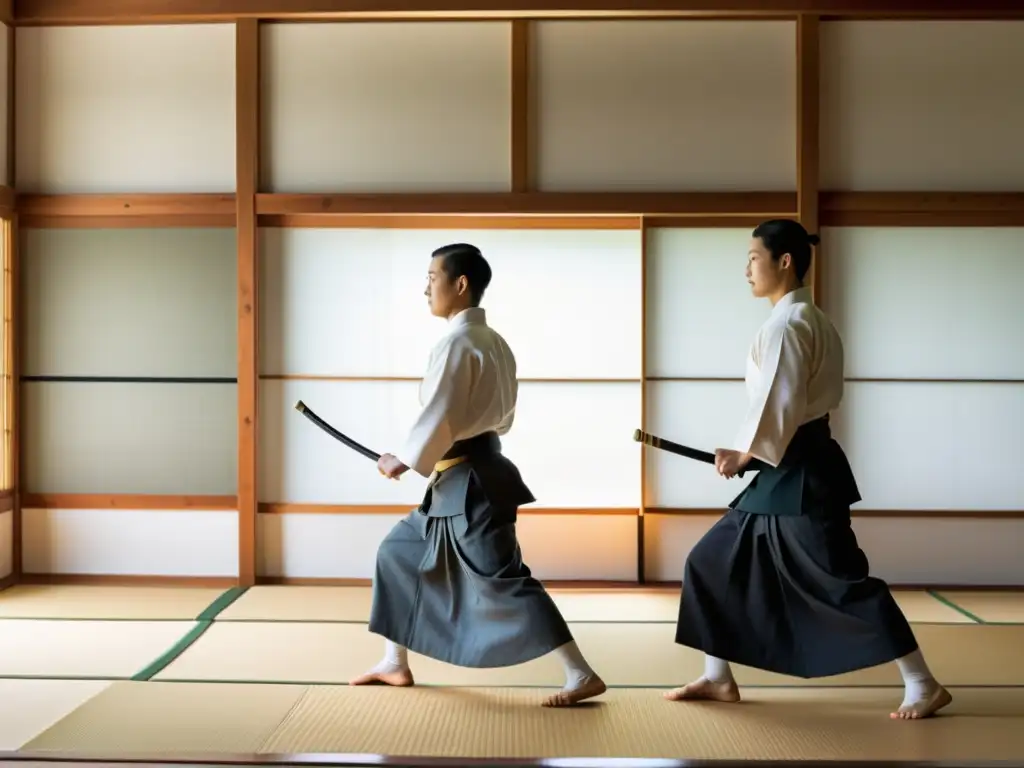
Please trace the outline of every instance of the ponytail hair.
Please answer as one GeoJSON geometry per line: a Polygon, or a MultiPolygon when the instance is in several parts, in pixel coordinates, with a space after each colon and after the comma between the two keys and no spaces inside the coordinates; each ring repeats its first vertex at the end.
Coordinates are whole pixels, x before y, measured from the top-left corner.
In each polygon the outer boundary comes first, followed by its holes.
{"type": "Polygon", "coordinates": [[[790,254],[797,279],[802,282],[810,267],[812,258],[812,247],[820,243],[820,235],[808,233],[802,224],[792,219],[772,219],[761,223],[753,231],[752,236],[761,240],[774,261],[778,261],[786,253],[790,254]]]}

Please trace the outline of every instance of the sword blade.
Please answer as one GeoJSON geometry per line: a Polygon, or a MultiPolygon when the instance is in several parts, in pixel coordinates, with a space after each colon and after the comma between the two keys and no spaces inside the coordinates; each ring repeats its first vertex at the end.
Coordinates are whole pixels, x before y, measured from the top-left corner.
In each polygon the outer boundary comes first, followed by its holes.
{"type": "MultiPolygon", "coordinates": [[[[634,440],[650,447],[665,451],[704,463],[715,465],[715,454],[694,448],[636,429],[633,436],[634,440]]],[[[759,471],[768,466],[757,459],[752,459],[745,468],[736,473],[739,478],[749,471],[759,471]]]]}
{"type": "Polygon", "coordinates": [[[312,411],[301,399],[296,403],[295,408],[314,424],[329,435],[343,444],[375,462],[379,460],[381,455],[362,445],[344,434],[329,424],[312,411]]]}

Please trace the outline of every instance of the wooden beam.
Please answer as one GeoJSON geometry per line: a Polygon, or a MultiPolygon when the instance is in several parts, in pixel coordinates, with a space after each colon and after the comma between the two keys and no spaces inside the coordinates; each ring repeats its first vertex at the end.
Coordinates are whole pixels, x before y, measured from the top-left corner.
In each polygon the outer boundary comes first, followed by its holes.
{"type": "MultiPolygon", "coordinates": [[[[871,509],[856,509],[851,511],[852,518],[918,519],[925,520],[960,519],[1014,520],[1024,519],[1024,509],[986,510],[927,510],[905,509],[901,510],[871,509]]],[[[653,515],[721,518],[722,509],[662,507],[647,507],[646,514],[653,515]]]]}
{"type": "Polygon", "coordinates": [[[158,193],[154,194],[89,194],[45,195],[19,194],[17,198],[18,213],[24,217],[76,218],[87,217],[127,218],[140,217],[163,217],[170,221],[178,220],[180,226],[195,226],[187,222],[198,217],[229,217],[232,225],[236,211],[235,194],[170,194],[158,193]]]}
{"type": "Polygon", "coordinates": [[[13,25],[15,16],[14,13],[14,0],[0,0],[0,22],[9,25],[13,25]]]}
{"type": "Polygon", "coordinates": [[[7,40],[7,113],[6,117],[7,127],[7,174],[6,185],[12,188],[16,187],[16,93],[17,89],[16,70],[16,38],[15,27],[9,25],[6,30],[7,40]]]}
{"type": "Polygon", "coordinates": [[[14,492],[14,502],[12,522],[12,573],[17,580],[22,572],[22,543],[23,539],[22,510],[24,506],[21,473],[21,428],[22,420],[20,374],[21,367],[23,335],[20,283],[20,265],[21,261],[19,227],[19,218],[16,213],[5,228],[4,243],[7,266],[4,277],[5,313],[9,319],[5,341],[4,357],[9,366],[8,373],[10,378],[6,384],[9,401],[6,405],[6,420],[11,431],[9,441],[5,440],[6,447],[9,452],[8,466],[10,474],[10,484],[14,492]]]}
{"type": "MultiPolygon", "coordinates": [[[[819,84],[820,78],[820,22],[817,16],[802,14],[797,21],[797,176],[798,219],[810,234],[819,233],[819,202],[820,128],[819,84]]],[[[820,307],[822,296],[821,282],[822,276],[821,255],[823,250],[818,246],[805,284],[811,286],[813,299],[820,307]]]]}
{"type": "MultiPolygon", "coordinates": [[[[259,513],[272,515],[293,514],[360,515],[406,515],[410,509],[410,505],[362,505],[340,504],[272,502],[259,504],[259,513]]],[[[637,516],[639,512],[638,508],[622,507],[612,507],[604,508],[590,507],[574,508],[523,506],[519,511],[518,515],[544,515],[548,516],[569,515],[594,516],[637,516]]]]}
{"type": "Polygon", "coordinates": [[[225,495],[173,495],[151,494],[101,494],[31,493],[23,494],[22,507],[40,509],[73,509],[77,510],[100,509],[189,511],[234,511],[237,507],[237,500],[235,496],[225,495]]]}
{"type": "Polygon", "coordinates": [[[28,229],[136,229],[159,228],[235,228],[235,217],[233,213],[229,215],[205,215],[201,214],[189,215],[98,216],[45,216],[28,215],[21,218],[22,227],[28,229]]]}
{"type": "MultiPolygon", "coordinates": [[[[22,564],[22,506],[20,472],[20,357],[21,335],[19,281],[19,218],[17,214],[16,175],[16,36],[14,27],[9,25],[4,30],[7,40],[7,100],[5,120],[7,127],[6,147],[1,148],[6,154],[7,178],[0,180],[4,182],[5,222],[3,229],[3,317],[4,403],[2,444],[5,486],[11,489],[12,497],[12,572],[10,577],[15,583],[21,578],[22,564]]],[[[3,6],[4,22],[13,21],[13,3],[5,2],[3,6]]]]}
{"type": "Polygon", "coordinates": [[[545,215],[568,216],[595,215],[751,216],[761,217],[796,215],[797,198],[793,192],[694,193],[620,193],[526,192],[522,193],[352,194],[314,194],[262,193],[257,195],[256,207],[258,215],[350,215],[355,214],[400,215],[404,214],[519,215],[545,215]]]}
{"type": "Polygon", "coordinates": [[[932,192],[868,192],[822,192],[821,197],[820,223],[825,226],[935,227],[1024,227],[1024,193],[932,192]]]}
{"type": "Polygon", "coordinates": [[[258,467],[257,446],[258,424],[258,274],[256,196],[259,183],[259,126],[260,118],[259,95],[259,23],[253,19],[241,19],[236,24],[236,198],[238,309],[238,359],[237,386],[238,408],[238,474],[237,478],[239,553],[239,586],[251,586],[256,584],[257,534],[257,483],[258,467]]]}
{"type": "MultiPolygon", "coordinates": [[[[442,228],[454,226],[470,228],[548,228],[579,229],[635,228],[643,215],[649,227],[749,227],[771,216],[810,217],[814,196],[808,193],[813,167],[811,150],[801,142],[801,192],[661,193],[565,192],[358,194],[255,194],[259,225],[311,227],[442,228]]],[[[818,197],[818,226],[1024,226],[1024,193],[934,191],[858,192],[822,191],[818,197]]],[[[22,227],[48,227],[235,226],[238,205],[235,194],[163,194],[17,195],[15,204],[22,227]]],[[[0,188],[0,211],[4,204],[5,188],[0,188]]]]}
{"type": "Polygon", "coordinates": [[[368,18],[428,19],[433,18],[492,18],[641,17],[645,15],[692,17],[721,16],[768,17],[806,13],[838,18],[887,17],[918,18],[964,17],[985,18],[1017,18],[1024,15],[1017,0],[831,0],[562,0],[554,11],[546,0],[173,0],[14,0],[14,19],[19,25],[201,22],[206,21],[233,21],[240,18],[276,19],[281,20],[368,18]]]}
{"type": "Polygon", "coordinates": [[[566,230],[624,230],[637,229],[639,225],[639,216],[520,216],[420,214],[385,215],[343,214],[329,215],[307,214],[285,214],[281,215],[262,215],[258,217],[259,227],[302,228],[363,228],[386,229],[457,229],[488,230],[499,229],[528,230],[543,229],[566,230]]]}
{"type": "MultiPolygon", "coordinates": [[[[640,266],[640,301],[641,305],[640,320],[640,410],[638,422],[641,430],[647,429],[647,326],[647,303],[649,260],[648,247],[648,235],[649,221],[645,216],[641,219],[640,266]]],[[[637,573],[637,582],[643,585],[646,581],[646,541],[645,516],[648,496],[647,489],[647,446],[641,443],[639,462],[640,504],[638,512],[636,541],[637,573]]]]}
{"type": "MultiPolygon", "coordinates": [[[[363,375],[311,374],[292,373],[294,374],[259,374],[259,380],[355,382],[401,382],[418,383],[422,381],[422,376],[385,376],[363,375]]],[[[517,377],[518,383],[549,383],[585,385],[590,384],[610,384],[639,383],[640,378],[570,378],[548,377],[517,377]]]]}

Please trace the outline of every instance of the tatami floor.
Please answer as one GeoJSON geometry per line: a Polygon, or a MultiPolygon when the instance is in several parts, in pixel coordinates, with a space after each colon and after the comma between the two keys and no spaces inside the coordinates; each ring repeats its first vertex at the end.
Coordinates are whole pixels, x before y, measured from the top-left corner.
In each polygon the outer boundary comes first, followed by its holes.
{"type": "Polygon", "coordinates": [[[1024,757],[1024,594],[1004,591],[896,592],[934,671],[954,691],[954,702],[942,717],[920,722],[893,722],[887,716],[903,694],[893,665],[812,682],[736,668],[746,698],[743,704],[677,704],[664,701],[662,691],[701,674],[701,656],[672,642],[679,590],[553,590],[585,654],[613,689],[594,704],[570,710],[550,710],[537,706],[546,690],[562,685],[560,669],[551,657],[510,669],[469,670],[410,656],[419,685],[416,689],[350,688],[343,683],[379,660],[382,642],[365,629],[370,602],[369,588],[273,586],[228,590],[190,588],[20,585],[0,593],[0,750],[55,751],[103,756],[164,753],[346,753],[462,757],[620,757],[770,759],[1000,760],[1024,757]]]}

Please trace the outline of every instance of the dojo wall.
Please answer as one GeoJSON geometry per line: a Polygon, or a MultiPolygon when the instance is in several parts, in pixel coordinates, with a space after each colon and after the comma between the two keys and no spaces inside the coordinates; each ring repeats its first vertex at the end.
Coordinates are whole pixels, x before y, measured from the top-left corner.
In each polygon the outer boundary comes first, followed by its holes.
{"type": "MultiPolygon", "coordinates": [[[[88,218],[81,222],[45,220],[20,226],[21,392],[22,571],[26,574],[53,574],[235,578],[238,571],[237,468],[237,382],[236,238],[233,226],[163,226],[88,218]]],[[[52,195],[117,193],[232,193],[235,188],[235,32],[233,24],[184,26],[18,28],[16,42],[17,187],[19,192],[52,195]]]]}
{"type": "Polygon", "coordinates": [[[751,298],[743,274],[750,228],[759,219],[790,212],[748,202],[813,198],[823,238],[814,291],[846,339],[848,392],[834,425],[862,485],[854,526],[878,576],[903,584],[1023,584],[1024,570],[1015,545],[1022,535],[1024,366],[1018,337],[1024,314],[1014,292],[1024,274],[1019,248],[1024,222],[981,225],[961,215],[892,216],[870,201],[847,205],[839,193],[1023,191],[1024,22],[835,21],[821,23],[819,173],[801,180],[798,26],[794,20],[532,21],[526,48],[511,21],[261,24],[256,222],[256,472],[247,471],[240,424],[248,417],[242,359],[244,316],[239,136],[244,134],[235,24],[18,27],[16,38],[16,190],[26,197],[18,234],[20,527],[0,513],[0,566],[35,578],[138,577],[237,579],[246,553],[245,483],[254,480],[256,576],[271,581],[369,579],[377,543],[423,492],[422,477],[385,482],[368,461],[331,440],[293,410],[297,399],[375,451],[395,450],[417,408],[417,383],[443,322],[429,317],[423,292],[430,250],[449,241],[481,245],[496,273],[485,303],[491,322],[516,349],[521,383],[516,426],[503,443],[539,499],[519,519],[524,555],[537,575],[548,580],[678,581],[687,551],[742,487],[709,469],[631,442],[635,427],[707,449],[729,444],[742,412],[744,355],[769,307],[751,298]],[[584,194],[692,193],[692,210],[661,212],[622,204],[603,214],[454,216],[484,196],[514,191],[584,194]],[[316,197],[342,193],[408,196],[375,218],[316,197]],[[723,209],[706,192],[737,200],[735,212],[723,209]],[[430,193],[460,196],[439,210],[430,193]]]}

